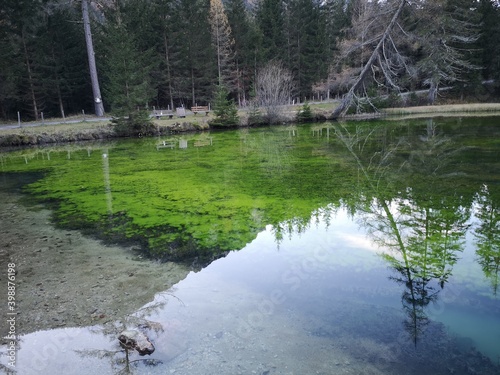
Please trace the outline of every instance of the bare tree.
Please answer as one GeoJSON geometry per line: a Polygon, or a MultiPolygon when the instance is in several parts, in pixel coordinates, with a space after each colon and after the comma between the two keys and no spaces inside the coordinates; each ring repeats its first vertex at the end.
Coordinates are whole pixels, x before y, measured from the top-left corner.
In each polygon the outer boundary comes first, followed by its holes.
{"type": "Polygon", "coordinates": [[[264,108],[266,112],[266,118],[269,123],[275,123],[279,121],[282,116],[284,107],[283,106],[289,102],[294,88],[293,80],[291,72],[284,67],[281,62],[272,61],[258,71],[255,84],[256,90],[256,99],[259,106],[264,108]]]}
{"type": "Polygon", "coordinates": [[[99,83],[97,71],[91,30],[90,25],[89,11],[88,6],[89,8],[88,0],[82,0],[82,13],[88,57],[90,74],[94,100],[95,112],[96,116],[101,117],[104,115],[104,109],[99,83]]]}
{"type": "Polygon", "coordinates": [[[426,1],[422,0],[399,0],[373,1],[361,0],[359,9],[355,14],[350,32],[350,37],[343,41],[341,48],[340,64],[342,73],[350,71],[355,74],[344,74],[344,83],[348,83],[350,88],[340,104],[332,113],[333,118],[344,116],[354,101],[359,103],[361,96],[376,109],[375,105],[370,101],[367,88],[372,88],[379,95],[383,89],[385,94],[389,91],[399,93],[404,89],[417,86],[429,87],[429,105],[434,102],[440,85],[444,82],[451,83],[461,79],[462,75],[475,67],[466,59],[468,51],[466,46],[477,40],[477,22],[473,17],[478,13],[465,4],[443,0],[426,1]],[[360,62],[360,66],[355,65],[360,62]]]}
{"type": "MultiPolygon", "coordinates": [[[[392,69],[393,65],[392,60],[387,57],[386,50],[396,47],[392,40],[390,34],[397,22],[407,1],[408,0],[399,0],[397,7],[391,8],[392,12],[392,17],[380,36],[374,39],[370,38],[365,42],[363,38],[359,47],[363,47],[376,41],[377,43],[366,63],[365,63],[358,76],[338,107],[333,112],[332,117],[336,118],[344,116],[355,98],[358,91],[363,85],[364,81],[372,70],[375,63],[379,63],[378,65],[387,81],[394,85],[392,77],[394,74],[392,69]]],[[[362,36],[366,36],[366,28],[362,36]]],[[[375,22],[374,18],[368,25],[369,28],[371,22],[375,22]]]]}

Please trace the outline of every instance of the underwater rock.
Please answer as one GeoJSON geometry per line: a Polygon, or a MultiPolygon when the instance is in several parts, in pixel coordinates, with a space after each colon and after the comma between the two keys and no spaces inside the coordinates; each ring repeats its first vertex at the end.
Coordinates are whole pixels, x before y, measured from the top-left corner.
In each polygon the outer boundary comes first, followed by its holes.
{"type": "Polygon", "coordinates": [[[141,356],[145,355],[149,355],[153,353],[155,349],[153,344],[151,343],[146,335],[136,330],[126,330],[121,333],[118,338],[122,347],[126,349],[136,349],[141,356]]]}

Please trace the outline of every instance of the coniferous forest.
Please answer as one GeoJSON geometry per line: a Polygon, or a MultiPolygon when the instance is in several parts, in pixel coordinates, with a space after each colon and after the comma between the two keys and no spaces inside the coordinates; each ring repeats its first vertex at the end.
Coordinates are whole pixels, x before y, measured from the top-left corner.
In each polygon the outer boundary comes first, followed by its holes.
{"type": "Polygon", "coordinates": [[[410,104],[433,104],[443,88],[465,101],[494,101],[500,92],[500,3],[491,0],[195,0],[3,0],[0,9],[0,119],[15,119],[19,111],[35,120],[42,112],[51,117],[97,111],[96,99],[106,112],[113,113],[138,107],[157,108],[203,105],[213,102],[219,86],[223,86],[237,105],[249,106],[255,98],[262,72],[271,67],[279,67],[290,80],[289,101],[319,100],[347,96],[351,99],[400,96],[404,92],[410,104]],[[425,97],[411,95],[425,89],[425,97]],[[90,33],[85,31],[86,15],[90,33]],[[96,82],[101,90],[96,92],[96,82]]]}

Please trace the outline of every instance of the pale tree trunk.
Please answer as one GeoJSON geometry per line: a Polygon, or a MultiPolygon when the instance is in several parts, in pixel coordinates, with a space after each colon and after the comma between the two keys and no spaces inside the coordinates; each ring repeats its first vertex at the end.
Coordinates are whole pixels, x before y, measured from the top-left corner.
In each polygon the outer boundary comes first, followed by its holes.
{"type": "Polygon", "coordinates": [[[82,10],[83,20],[87,50],[91,82],[92,86],[95,109],[96,116],[101,117],[104,115],[104,108],[101,95],[98,78],[93,44],[90,23],[88,5],[88,0],[82,0],[82,10]]]}
{"type": "Polygon", "coordinates": [[[428,103],[429,105],[433,105],[436,99],[438,89],[437,88],[437,84],[434,82],[432,82],[429,89],[428,98],[428,103]]]}
{"type": "Polygon", "coordinates": [[[384,44],[401,13],[407,0],[401,0],[390,22],[387,26],[378,43],[353,85],[343,99],[339,106],[332,112],[332,118],[343,117],[346,113],[352,103],[356,92],[362,85],[367,75],[371,70],[373,64],[377,61],[380,52],[384,44]]]}

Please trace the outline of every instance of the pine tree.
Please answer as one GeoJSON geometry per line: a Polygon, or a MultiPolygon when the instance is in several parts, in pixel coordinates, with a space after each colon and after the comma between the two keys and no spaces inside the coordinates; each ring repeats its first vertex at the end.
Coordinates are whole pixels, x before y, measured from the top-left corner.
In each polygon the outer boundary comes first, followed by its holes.
{"type": "Polygon", "coordinates": [[[312,94],[312,85],[316,82],[327,77],[329,59],[326,31],[326,22],[321,11],[319,4],[312,0],[292,0],[288,3],[289,9],[290,24],[294,26],[289,29],[289,46],[290,64],[295,80],[298,93],[301,97],[310,97],[312,94]]]}
{"type": "Polygon", "coordinates": [[[12,0],[5,0],[2,7],[2,14],[5,18],[1,22],[6,40],[1,42],[6,53],[5,58],[8,66],[5,73],[0,74],[14,92],[10,94],[5,92],[4,96],[17,99],[15,103],[16,111],[29,114],[31,118],[38,119],[44,107],[44,93],[40,64],[43,54],[37,44],[37,38],[44,21],[44,13],[42,1],[12,0]]]}
{"type": "Polygon", "coordinates": [[[145,133],[149,132],[149,119],[146,111],[149,100],[156,95],[150,81],[150,73],[153,68],[151,64],[151,54],[147,51],[140,51],[134,35],[130,33],[121,16],[121,11],[118,6],[112,14],[104,28],[105,46],[106,54],[104,58],[105,93],[113,114],[117,117],[116,122],[119,126],[119,130],[124,135],[145,133]]]}
{"type": "Polygon", "coordinates": [[[0,16],[3,22],[0,22],[0,56],[2,56],[0,59],[0,108],[2,117],[5,118],[13,117],[18,108],[18,104],[20,101],[19,82],[19,78],[22,74],[21,69],[22,66],[15,40],[17,39],[14,30],[14,25],[12,24],[15,20],[12,16],[12,8],[10,6],[0,9],[0,16]]]}
{"type": "Polygon", "coordinates": [[[261,49],[261,39],[255,23],[250,16],[244,0],[228,0],[225,4],[228,21],[230,25],[234,39],[235,65],[234,63],[235,88],[239,106],[245,106],[249,97],[251,86],[255,79],[257,68],[257,63],[263,59],[260,55],[261,49]]]}
{"type": "Polygon", "coordinates": [[[151,87],[148,67],[150,60],[147,54],[138,50],[130,34],[128,34],[124,25],[119,24],[117,25],[109,25],[106,29],[106,44],[108,48],[105,62],[106,70],[103,72],[106,78],[105,83],[105,90],[106,96],[111,106],[112,112],[120,114],[127,114],[134,111],[138,108],[145,108],[148,102],[154,94],[151,87]]]}
{"type": "Polygon", "coordinates": [[[38,44],[43,51],[40,69],[43,76],[43,85],[46,92],[46,112],[53,114],[58,114],[63,118],[67,112],[78,112],[92,103],[86,103],[85,98],[90,90],[87,84],[85,47],[81,27],[78,23],[79,16],[67,8],[59,8],[49,11],[41,34],[38,39],[38,44]]]}
{"type": "Polygon", "coordinates": [[[234,71],[234,66],[233,61],[234,53],[233,51],[234,41],[232,37],[232,32],[221,0],[210,0],[210,21],[212,37],[212,42],[217,58],[218,84],[220,86],[224,85],[229,87],[233,86],[231,78],[232,71],[234,71]]]}
{"type": "Polygon", "coordinates": [[[285,8],[282,0],[261,0],[258,4],[256,11],[256,22],[261,33],[263,53],[263,62],[267,62],[271,60],[282,61],[288,68],[288,46],[286,34],[287,27],[286,26],[285,8]]]}
{"type": "Polygon", "coordinates": [[[229,99],[229,92],[224,85],[218,85],[216,91],[214,107],[214,112],[215,118],[209,122],[211,127],[233,127],[239,125],[239,117],[237,113],[237,109],[235,104],[233,100],[229,99]]]}
{"type": "Polygon", "coordinates": [[[212,96],[212,88],[217,76],[216,69],[216,64],[214,64],[210,27],[207,15],[209,14],[209,2],[200,0],[180,0],[176,5],[173,17],[176,17],[176,33],[174,42],[178,51],[176,58],[176,64],[175,78],[178,96],[180,101],[184,104],[190,103],[194,105],[208,102],[212,96]]]}
{"type": "Polygon", "coordinates": [[[159,64],[158,69],[155,73],[155,77],[157,84],[157,93],[156,104],[160,109],[168,106],[173,109],[175,106],[174,102],[176,98],[175,94],[176,90],[176,84],[175,80],[176,76],[176,59],[177,61],[179,48],[175,43],[178,30],[175,23],[177,19],[175,16],[175,2],[172,0],[156,0],[154,3],[154,11],[150,19],[151,25],[155,32],[151,35],[150,39],[155,47],[159,64]]]}
{"type": "Polygon", "coordinates": [[[468,56],[467,46],[474,42],[477,37],[473,3],[467,0],[458,2],[445,0],[408,2],[404,0],[395,0],[384,2],[364,2],[360,12],[353,21],[351,31],[352,38],[343,42],[343,57],[354,75],[348,78],[354,82],[340,105],[333,111],[333,117],[344,115],[352,103],[362,95],[376,109],[376,105],[367,97],[393,92],[398,93],[411,85],[425,86],[429,88],[428,102],[433,104],[440,86],[445,83],[449,84],[464,78],[464,73],[474,68],[468,56]],[[358,69],[351,61],[360,61],[358,69]]]}
{"type": "Polygon", "coordinates": [[[480,21],[481,29],[479,40],[477,45],[481,61],[480,65],[483,67],[482,73],[485,80],[493,80],[498,91],[500,92],[500,7],[497,2],[490,0],[481,0],[478,11],[481,17],[480,21]]]}
{"type": "Polygon", "coordinates": [[[440,86],[444,83],[450,84],[462,79],[465,73],[475,68],[467,55],[467,48],[478,39],[478,23],[476,19],[477,13],[471,8],[473,4],[469,0],[465,7],[456,0],[451,1],[445,0],[436,0],[430,3],[425,2],[425,7],[415,8],[414,12],[419,22],[419,27],[414,33],[420,45],[418,60],[416,65],[425,85],[429,87],[428,103],[433,104],[440,86]]]}

